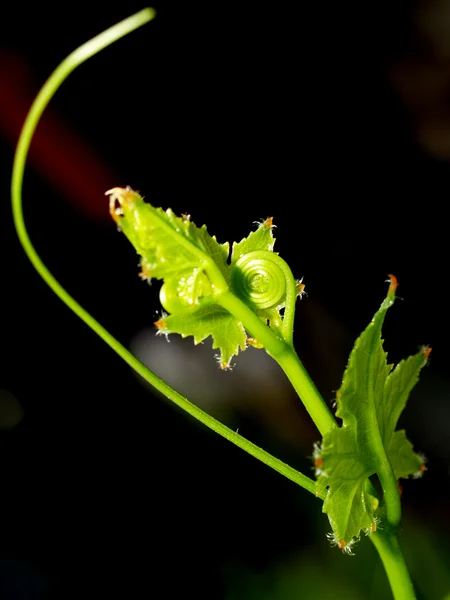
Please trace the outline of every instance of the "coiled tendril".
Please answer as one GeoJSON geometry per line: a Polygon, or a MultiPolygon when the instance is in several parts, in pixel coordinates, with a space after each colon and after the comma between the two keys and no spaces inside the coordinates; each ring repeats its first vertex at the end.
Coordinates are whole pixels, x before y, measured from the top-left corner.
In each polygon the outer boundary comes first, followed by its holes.
{"type": "Polygon", "coordinates": [[[247,304],[255,309],[264,309],[283,306],[286,294],[286,278],[285,273],[281,265],[282,259],[276,254],[270,251],[258,250],[243,255],[236,261],[232,273],[231,283],[236,294],[247,304]]]}

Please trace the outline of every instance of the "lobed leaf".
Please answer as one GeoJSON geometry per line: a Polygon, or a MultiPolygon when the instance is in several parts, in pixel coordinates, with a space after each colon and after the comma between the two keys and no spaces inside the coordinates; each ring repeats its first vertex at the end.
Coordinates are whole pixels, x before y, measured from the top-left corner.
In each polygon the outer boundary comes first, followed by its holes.
{"type": "Polygon", "coordinates": [[[211,335],[213,341],[213,349],[220,349],[218,361],[221,368],[229,368],[232,357],[246,348],[247,335],[243,326],[229,312],[217,305],[210,305],[198,308],[194,311],[188,311],[166,316],[155,323],[161,334],[176,333],[183,337],[194,336],[194,344],[198,344],[211,335]]]}
{"type": "Polygon", "coordinates": [[[408,396],[418,380],[420,371],[426,363],[431,349],[423,348],[415,355],[399,363],[394,370],[387,362],[387,355],[383,349],[381,333],[386,313],[395,302],[396,279],[391,275],[391,283],[387,296],[369,325],[357,340],[351,353],[341,386],[336,395],[336,416],[342,419],[342,426],[331,430],[323,437],[322,447],[316,446],[314,455],[318,490],[328,490],[322,511],[328,514],[335,540],[343,548],[360,535],[361,531],[370,532],[376,529],[379,500],[367,490],[367,478],[377,473],[382,458],[375,450],[375,439],[381,438],[385,454],[392,466],[396,478],[416,476],[424,470],[423,458],[415,452],[404,431],[395,431],[399,417],[405,406],[408,396]]]}
{"type": "Polygon", "coordinates": [[[153,278],[164,281],[160,294],[161,303],[169,314],[155,323],[162,334],[177,333],[184,337],[192,335],[196,344],[211,336],[214,348],[219,350],[219,363],[222,368],[229,368],[232,357],[247,347],[247,343],[261,347],[258,341],[247,337],[243,324],[218,304],[216,300],[221,293],[230,290],[248,304],[259,318],[280,335],[282,325],[285,290],[285,273],[279,266],[280,259],[273,250],[275,240],[272,233],[272,218],[265,220],[249,236],[234,244],[230,255],[229,243],[219,244],[214,236],[210,236],[205,225],[198,229],[187,214],[179,218],[169,209],[154,208],[137,193],[129,188],[114,188],[107,193],[110,197],[110,212],[118,227],[127,237],[140,256],[141,271],[140,276],[149,281],[153,278]],[[274,293],[266,289],[278,284],[280,289],[274,293]],[[243,298],[243,292],[248,292],[248,298],[243,298]],[[261,303],[260,296],[266,301],[261,303]]]}
{"type": "Polygon", "coordinates": [[[219,244],[215,238],[209,235],[205,226],[197,228],[188,215],[177,217],[171,209],[163,210],[146,203],[140,195],[129,188],[114,188],[106,193],[110,195],[110,213],[120,229],[127,237],[141,257],[141,264],[145,278],[150,280],[151,278],[162,279],[181,272],[185,273],[197,268],[204,268],[207,262],[212,260],[225,276],[228,270],[227,261],[229,250],[229,244],[219,244]]]}

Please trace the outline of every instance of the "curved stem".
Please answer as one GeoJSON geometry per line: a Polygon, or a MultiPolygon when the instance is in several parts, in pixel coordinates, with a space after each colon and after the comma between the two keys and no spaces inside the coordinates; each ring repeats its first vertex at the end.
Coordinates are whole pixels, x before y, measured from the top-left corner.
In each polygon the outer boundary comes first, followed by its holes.
{"type": "MultiPolygon", "coordinates": [[[[219,297],[219,303],[237,318],[242,321],[247,330],[260,341],[285,372],[323,437],[331,428],[338,427],[334,417],[315,386],[292,346],[280,338],[268,327],[259,318],[254,312],[229,291],[219,297]]],[[[371,538],[379,553],[385,568],[395,600],[415,600],[414,592],[407,567],[395,533],[387,533],[379,531],[372,534],[371,538]]],[[[400,521],[401,515],[401,507],[399,494],[392,468],[386,456],[380,435],[373,441],[378,450],[377,454],[380,458],[378,471],[384,494],[386,505],[388,521],[396,527],[400,521]]],[[[377,422],[373,429],[380,434],[377,422]]],[[[372,484],[367,480],[367,486],[372,489],[372,484]]]]}
{"type": "Polygon", "coordinates": [[[277,255],[273,255],[284,274],[286,282],[286,295],[284,312],[283,316],[282,333],[285,340],[292,346],[293,344],[293,338],[294,322],[297,294],[297,286],[291,270],[287,263],[277,255]]]}
{"type": "Polygon", "coordinates": [[[289,379],[319,431],[323,436],[332,428],[338,426],[329,408],[323,399],[296,353],[293,346],[277,335],[242,301],[229,290],[216,298],[217,303],[234,315],[255,338],[262,343],[271,356],[276,360],[289,379]]]}
{"type": "Polygon", "coordinates": [[[274,332],[271,328],[267,326],[255,312],[229,289],[214,298],[215,302],[224,308],[240,321],[241,321],[248,332],[257,339],[272,356],[278,355],[286,351],[289,346],[285,340],[274,332]]]}
{"type": "Polygon", "coordinates": [[[274,357],[289,379],[297,393],[301,399],[306,409],[312,418],[321,434],[323,436],[337,426],[334,416],[315,385],[293,347],[289,347],[284,353],[274,357]]]}
{"type": "Polygon", "coordinates": [[[383,563],[392,591],[395,600],[416,600],[415,592],[398,538],[396,533],[389,530],[383,531],[377,530],[370,538],[377,550],[383,563]]]}
{"type": "MultiPolygon", "coordinates": [[[[147,8],[115,25],[86,43],[72,53],[59,65],[46,82],[36,98],[25,121],[15,153],[11,186],[13,218],[18,236],[26,254],[37,271],[58,297],[97,334],[132,368],[157,390],[199,421],[226,439],[316,496],[316,482],[276,458],[230,429],[194,405],[159,378],[139,361],[79,304],[71,296],[58,282],[41,260],[30,240],[24,221],[22,209],[22,183],[28,150],[39,119],[55,92],[72,71],[86,60],[115,41],[153,19],[156,13],[153,9],[147,8]]],[[[293,325],[293,311],[287,321],[287,341],[279,337],[269,328],[242,302],[229,291],[219,295],[219,303],[240,319],[252,334],[264,344],[268,351],[283,369],[299,394],[322,435],[337,425],[331,412],[305,370],[292,345],[289,335],[293,325]]],[[[414,592],[396,534],[377,532],[371,536],[383,562],[396,600],[415,600],[414,592]]],[[[393,495],[393,490],[385,488],[385,495],[393,495]]],[[[292,292],[288,299],[292,305],[292,292]]]]}
{"type": "Polygon", "coordinates": [[[22,184],[27,155],[31,140],[39,120],[43,112],[59,86],[76,67],[100,50],[153,19],[156,12],[149,7],[119,23],[92,39],[69,55],[51,75],[37,96],[27,116],[20,136],[15,154],[11,188],[13,217],[17,234],[26,254],[39,274],[59,298],[100,337],[131,367],[158,391],[199,421],[240,448],[316,496],[316,485],[314,481],[268,453],[221,423],[197,407],[163,381],[138,360],[77,302],[73,298],[59,283],[42,261],[33,246],[28,234],[23,217],[22,202],[22,184]]]}
{"type": "MultiPolygon", "coordinates": [[[[383,461],[378,468],[377,473],[382,487],[384,500],[386,508],[386,518],[390,526],[396,528],[400,524],[402,512],[401,501],[396,478],[390,462],[386,455],[383,461]]],[[[383,451],[385,454],[384,445],[383,447],[383,451]]]]}

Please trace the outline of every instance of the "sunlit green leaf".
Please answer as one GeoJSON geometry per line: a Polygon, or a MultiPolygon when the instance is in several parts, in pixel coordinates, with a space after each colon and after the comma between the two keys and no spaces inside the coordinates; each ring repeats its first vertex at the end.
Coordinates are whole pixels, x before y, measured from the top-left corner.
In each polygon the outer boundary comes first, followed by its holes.
{"type": "Polygon", "coordinates": [[[231,262],[234,263],[242,256],[251,252],[259,250],[269,251],[273,251],[275,240],[273,236],[272,223],[272,219],[270,218],[259,224],[258,229],[250,233],[248,237],[243,239],[239,242],[234,242],[232,246],[231,262]]]}
{"type": "Polygon", "coordinates": [[[430,349],[424,347],[415,355],[399,363],[394,370],[387,362],[387,355],[383,349],[381,332],[386,313],[395,301],[396,279],[392,278],[388,294],[370,324],[357,340],[351,353],[341,386],[336,395],[337,410],[335,415],[342,420],[342,427],[333,429],[325,435],[321,447],[317,446],[314,455],[317,472],[317,484],[319,490],[329,489],[322,510],[328,514],[335,542],[344,549],[351,540],[360,536],[361,531],[375,531],[377,520],[376,512],[380,501],[367,491],[366,479],[377,472],[380,457],[374,450],[374,439],[381,436],[385,452],[397,478],[419,475],[424,469],[422,456],[414,452],[412,444],[407,440],[404,431],[395,431],[398,420],[412,389],[418,380],[420,371],[426,363],[430,349]]]}
{"type": "Polygon", "coordinates": [[[206,305],[194,311],[187,311],[164,317],[155,323],[162,334],[176,333],[182,335],[182,337],[193,336],[195,345],[211,336],[213,340],[213,349],[220,349],[218,361],[221,368],[229,368],[232,357],[246,348],[246,332],[242,325],[233,316],[218,305],[206,305]]]}
{"type": "MultiPolygon", "coordinates": [[[[227,369],[233,356],[247,347],[247,337],[243,324],[228,312],[219,306],[215,300],[223,292],[230,291],[249,306],[260,319],[280,335],[283,322],[283,310],[286,291],[286,274],[288,268],[273,250],[275,240],[272,233],[272,218],[265,220],[250,235],[234,245],[230,256],[228,243],[220,244],[215,237],[209,235],[205,226],[198,229],[187,214],[179,218],[169,209],[154,208],[132,189],[115,188],[107,192],[110,196],[110,211],[119,228],[128,238],[141,258],[141,277],[149,281],[153,278],[163,280],[160,295],[161,304],[169,314],[156,323],[162,333],[177,333],[183,336],[192,336],[196,344],[211,336],[214,348],[219,349],[219,365],[227,369]]],[[[249,337],[248,342],[257,347],[262,347],[258,341],[249,337]]]]}

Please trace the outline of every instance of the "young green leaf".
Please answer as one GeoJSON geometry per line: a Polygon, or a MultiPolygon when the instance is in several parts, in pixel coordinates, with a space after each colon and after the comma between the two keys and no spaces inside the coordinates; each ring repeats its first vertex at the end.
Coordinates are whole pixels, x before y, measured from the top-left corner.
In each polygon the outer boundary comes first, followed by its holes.
{"type": "MultiPolygon", "coordinates": [[[[127,237],[141,257],[142,277],[149,280],[152,278],[161,279],[176,277],[181,273],[179,294],[182,298],[182,279],[188,279],[188,274],[214,266],[225,279],[228,273],[227,261],[229,250],[229,243],[220,245],[214,237],[209,236],[205,226],[198,228],[191,221],[188,215],[177,217],[170,208],[165,211],[146,203],[140,195],[129,188],[115,188],[106,192],[110,197],[110,213],[120,229],[127,237]]],[[[188,295],[186,306],[198,304],[201,295],[188,295]]],[[[209,288],[209,296],[213,293],[209,288]]]]}
{"type": "Polygon", "coordinates": [[[387,355],[384,351],[381,330],[387,311],[395,302],[396,279],[391,275],[391,283],[387,296],[372,321],[356,342],[350,356],[341,387],[336,395],[337,408],[336,416],[342,419],[342,427],[333,429],[324,436],[321,447],[316,446],[314,454],[318,490],[322,492],[328,487],[323,512],[327,513],[333,530],[333,538],[337,545],[344,550],[364,531],[368,533],[376,529],[379,500],[368,491],[367,478],[375,473],[379,475],[388,460],[396,478],[420,474],[424,469],[423,458],[414,452],[412,445],[407,439],[404,431],[395,431],[398,419],[415,384],[430,352],[430,348],[423,348],[415,355],[400,362],[394,370],[387,363],[387,355]]]}
{"type": "Polygon", "coordinates": [[[273,251],[275,240],[273,236],[273,219],[270,218],[260,223],[259,223],[256,231],[251,232],[247,238],[243,238],[240,242],[234,242],[232,246],[231,263],[234,264],[244,255],[257,250],[273,251]]]}
{"type": "Polygon", "coordinates": [[[199,343],[210,336],[213,338],[213,349],[220,349],[220,354],[218,358],[219,366],[223,369],[229,368],[231,359],[241,351],[247,348],[247,336],[243,325],[227,311],[217,304],[210,304],[193,311],[188,310],[162,317],[155,324],[161,334],[177,333],[182,335],[182,337],[193,336],[195,345],[199,343]]]}
{"type": "MultiPolygon", "coordinates": [[[[209,336],[213,337],[213,348],[220,349],[219,363],[222,368],[228,368],[232,357],[247,346],[247,335],[243,322],[221,306],[221,295],[229,291],[242,301],[266,324],[284,339],[283,323],[287,323],[292,329],[293,311],[296,296],[301,294],[304,286],[297,288],[289,267],[273,250],[275,240],[272,233],[272,218],[263,221],[256,230],[238,243],[234,243],[229,262],[229,243],[219,244],[215,238],[209,235],[205,226],[198,229],[188,216],[178,217],[169,209],[165,211],[147,204],[139,194],[130,189],[115,188],[106,193],[110,195],[110,213],[121,231],[126,235],[141,257],[141,277],[149,281],[153,278],[163,280],[160,296],[162,306],[169,313],[155,323],[162,334],[177,333],[185,336],[194,336],[194,343],[199,343],[209,336]],[[290,297],[290,318],[285,322],[282,312],[287,302],[290,297]]],[[[262,347],[256,339],[248,341],[257,347],[262,347]]]]}

